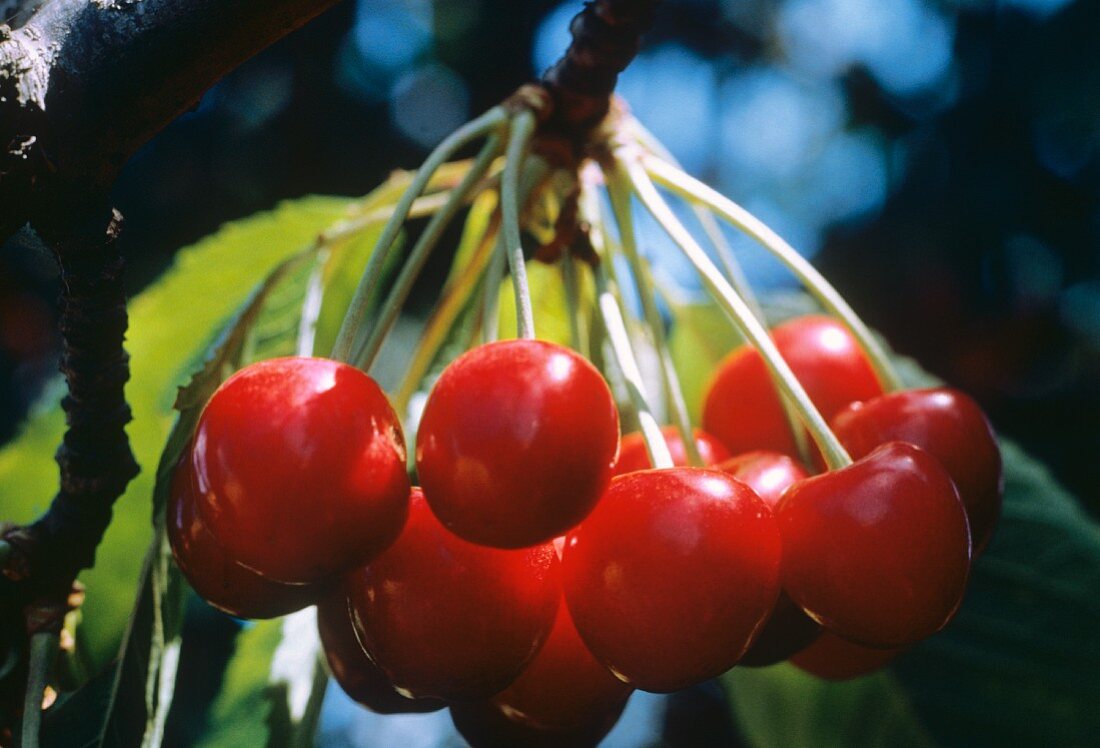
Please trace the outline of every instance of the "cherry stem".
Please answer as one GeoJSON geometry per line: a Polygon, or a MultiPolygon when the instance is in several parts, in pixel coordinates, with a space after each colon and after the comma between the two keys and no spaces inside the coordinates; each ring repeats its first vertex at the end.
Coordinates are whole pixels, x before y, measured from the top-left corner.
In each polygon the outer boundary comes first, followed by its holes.
{"type": "MultiPolygon", "coordinates": [[[[756,318],[767,324],[766,316],[755,295],[743,271],[712,212],[702,205],[691,203],[691,208],[703,230],[713,246],[732,286],[746,303],[756,318]]],[[[802,461],[807,464],[811,462],[808,442],[797,407],[787,396],[781,394],[780,399],[797,452],[802,461]]],[[[627,126],[632,129],[635,140],[644,148],[679,168],[680,164],[658,139],[636,119],[632,117],[627,120],[627,126]]],[[[695,443],[691,437],[692,450],[688,455],[689,459],[694,459],[695,443]]],[[[690,438],[682,432],[683,439],[690,438]]]]}
{"type": "Polygon", "coordinates": [[[640,298],[646,323],[650,330],[658,356],[662,381],[673,420],[680,432],[686,455],[691,466],[703,466],[703,461],[696,443],[686,403],[669,348],[666,330],[658,308],[654,291],[654,281],[648,265],[643,261],[638,251],[634,231],[629,183],[625,181],[622,174],[615,169],[604,173],[612,208],[619,231],[620,247],[630,266],[640,298]]]}
{"type": "MultiPolygon", "coordinates": [[[[760,321],[766,322],[766,316],[755,295],[742,268],[711,211],[697,203],[692,203],[691,207],[704,232],[714,248],[730,283],[760,321]]],[[[631,117],[628,125],[633,128],[636,139],[640,145],[662,159],[678,168],[682,168],[680,164],[661,142],[635,118],[631,117]]]]}
{"type": "Polygon", "coordinates": [[[604,244],[605,228],[601,219],[598,197],[588,180],[582,179],[579,209],[592,229],[589,237],[591,244],[599,259],[594,268],[598,308],[603,326],[625,384],[633,408],[637,417],[645,446],[651,463],[656,468],[673,468],[672,458],[658,422],[652,413],[646,394],[643,380],[626,327],[621,306],[608,275],[611,259],[610,254],[604,244]]]}
{"type": "Polygon", "coordinates": [[[58,650],[59,644],[59,633],[41,630],[30,638],[28,668],[28,681],[24,701],[23,717],[21,729],[21,748],[38,748],[43,699],[48,672],[58,650]]]}
{"type": "Polygon", "coordinates": [[[324,269],[330,255],[326,245],[322,243],[319,247],[315,263],[308,280],[306,294],[302,306],[296,344],[296,354],[300,357],[308,357],[313,355],[317,327],[324,295],[324,269]]]}
{"type": "Polygon", "coordinates": [[[654,468],[669,468],[673,466],[672,458],[659,425],[650,408],[639,368],[631,346],[623,315],[615,295],[611,292],[605,269],[600,265],[596,273],[598,304],[606,333],[615,359],[625,382],[632,405],[635,409],[650,460],[654,468]]]}
{"type": "Polygon", "coordinates": [[[409,364],[393,399],[395,410],[399,413],[405,412],[411,399],[426,375],[458,318],[466,308],[490,260],[490,256],[496,241],[496,227],[493,226],[474,253],[469,262],[444,288],[421,334],[416,347],[409,359],[409,364]]]}
{"type": "Polygon", "coordinates": [[[658,223],[680,248],[702,277],[706,288],[735,323],[749,342],[759,351],[778,388],[798,405],[800,415],[831,470],[851,465],[851,459],[783,358],[762,325],[668,206],[639,162],[623,153],[621,149],[616,154],[617,165],[626,172],[639,198],[658,223]]]}
{"type": "Polygon", "coordinates": [[[487,139],[484,145],[460,183],[450,193],[448,200],[430,219],[407,258],[403,267],[379,310],[380,316],[374,324],[366,340],[353,356],[353,361],[364,371],[369,371],[424,265],[456,213],[472,194],[500,151],[500,136],[493,132],[487,139]]]}
{"type": "Polygon", "coordinates": [[[537,123],[535,114],[529,110],[521,110],[513,119],[508,145],[501,189],[502,236],[505,243],[515,298],[517,318],[517,338],[531,339],[535,337],[533,313],[519,223],[520,199],[518,194],[520,170],[537,123]]]}
{"type": "Polygon", "coordinates": [[[663,186],[690,202],[706,205],[731,224],[748,235],[782,262],[804,285],[826,310],[841,320],[867,355],[885,391],[903,390],[904,384],[880,344],[843,298],[813,266],[769,227],[738,204],[671,165],[651,156],[641,155],[644,171],[663,186]]]}
{"type": "Polygon", "coordinates": [[[585,329],[581,323],[581,317],[580,294],[577,267],[570,251],[567,247],[561,256],[560,265],[564,294],[569,318],[572,347],[587,358],[588,354],[588,343],[585,329]]]}
{"type": "Polygon", "coordinates": [[[428,156],[399,200],[394,211],[375,244],[371,255],[342,323],[331,353],[331,358],[342,361],[348,361],[360,326],[385,268],[386,260],[415,200],[426,188],[434,172],[458,150],[471,141],[481,137],[502,125],[507,120],[507,113],[503,107],[497,106],[452,133],[428,156]]]}
{"type": "Polygon", "coordinates": [[[506,254],[502,238],[498,234],[484,279],[484,293],[481,343],[495,342],[498,338],[499,332],[499,310],[500,288],[503,279],[505,266],[507,261],[506,254]]]}
{"type": "MultiPolygon", "coordinates": [[[[412,397],[416,392],[462,312],[467,309],[470,299],[483,279],[496,245],[501,217],[499,212],[495,212],[489,226],[467,264],[459,269],[458,274],[447,283],[422,333],[409,362],[408,368],[393,399],[395,409],[400,413],[405,412],[412,397]]],[[[548,163],[541,158],[533,157],[525,161],[519,192],[523,201],[542,183],[549,171],[548,163]]]]}

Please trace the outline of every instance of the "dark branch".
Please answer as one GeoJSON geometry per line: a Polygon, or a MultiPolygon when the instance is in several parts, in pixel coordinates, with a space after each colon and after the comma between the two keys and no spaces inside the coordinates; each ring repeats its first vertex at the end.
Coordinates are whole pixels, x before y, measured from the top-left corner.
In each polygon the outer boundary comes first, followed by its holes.
{"type": "Polygon", "coordinates": [[[15,32],[0,26],[0,241],[26,222],[49,224],[73,199],[86,194],[106,194],[123,164],[149,138],[197,102],[204,90],[246,59],[334,4],[334,0],[51,0],[15,32]]]}
{"type": "Polygon", "coordinates": [[[626,68],[638,52],[642,35],[652,27],[655,7],[660,0],[595,0],[586,4],[584,10],[573,19],[570,28],[573,40],[565,55],[543,75],[542,82],[554,101],[553,113],[544,128],[576,139],[586,134],[606,116],[619,73],[626,68]]]}

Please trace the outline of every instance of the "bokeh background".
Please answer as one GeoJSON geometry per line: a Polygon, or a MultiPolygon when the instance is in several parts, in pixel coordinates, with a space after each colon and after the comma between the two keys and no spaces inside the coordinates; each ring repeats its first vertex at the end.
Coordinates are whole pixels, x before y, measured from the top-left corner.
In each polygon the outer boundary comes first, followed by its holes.
{"type": "MultiPolygon", "coordinates": [[[[638,117],[695,173],[761,216],[815,263],[895,348],[919,359],[925,368],[978,397],[998,430],[1040,457],[1095,515],[1100,507],[1100,231],[1100,3],[1083,0],[665,0],[643,51],[618,87],[638,117]]],[[[364,194],[396,167],[412,167],[447,131],[498,101],[553,62],[568,43],[567,25],[580,3],[539,0],[345,0],[327,14],[238,69],[139,153],[125,169],[113,196],[128,221],[121,245],[129,259],[131,291],[137,292],[164,268],[174,251],[231,220],[303,194],[364,194]]],[[[10,437],[57,367],[57,268],[33,238],[21,233],[0,248],[0,442],[10,437]]],[[[791,282],[781,269],[745,247],[742,258],[757,285],[777,289],[791,282]]],[[[696,693],[680,717],[685,725],[702,724],[707,696],[696,693]]],[[[694,280],[673,258],[662,259],[661,271],[692,292],[694,280]]]]}

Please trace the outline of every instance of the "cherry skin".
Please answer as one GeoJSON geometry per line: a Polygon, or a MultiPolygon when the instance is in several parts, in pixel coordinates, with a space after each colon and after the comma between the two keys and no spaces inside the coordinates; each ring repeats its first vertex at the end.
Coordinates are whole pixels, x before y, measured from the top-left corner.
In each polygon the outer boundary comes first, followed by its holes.
{"type": "MultiPolygon", "coordinates": [[[[614,474],[618,475],[639,470],[649,469],[653,467],[646,449],[644,437],[641,432],[633,432],[622,437],[619,457],[614,469],[614,474]]],[[[730,457],[729,452],[721,442],[711,435],[699,429],[693,429],[693,434],[699,454],[705,466],[712,466],[730,457]]],[[[678,427],[671,425],[662,427],[661,431],[672,458],[673,464],[677,466],[688,466],[689,462],[684,443],[678,427]]]]}
{"type": "Polygon", "coordinates": [[[379,714],[420,713],[437,711],[447,705],[443,702],[435,699],[410,699],[398,693],[382,671],[369,659],[357,640],[348,607],[348,599],[340,589],[318,604],[317,619],[320,638],[331,673],[347,695],[358,703],[379,714]]]}
{"type": "Polygon", "coordinates": [[[832,422],[834,431],[853,457],[861,457],[886,441],[899,441],[914,444],[926,450],[942,464],[954,482],[968,514],[975,554],[979,554],[988,543],[1000,513],[1003,491],[1003,479],[1001,455],[991,425],[976,402],[966,394],[951,388],[942,387],[893,392],[861,403],[853,403],[836,415],[832,422]]]}
{"type": "Polygon", "coordinates": [[[417,436],[417,468],[422,487],[432,509],[448,529],[469,541],[501,548],[520,548],[548,541],[570,529],[588,514],[609,482],[619,446],[618,416],[611,392],[599,372],[581,356],[561,346],[546,341],[518,339],[482,345],[459,357],[444,370],[427,400],[417,436]]]}
{"type": "Polygon", "coordinates": [[[840,681],[851,679],[874,672],[884,667],[905,650],[903,649],[879,649],[866,647],[846,640],[829,632],[824,632],[817,640],[801,651],[790,657],[790,662],[802,670],[825,680],[840,681]]]}
{"type": "Polygon", "coordinates": [[[377,384],[364,373],[346,364],[320,358],[284,358],[257,362],[224,381],[207,404],[198,423],[192,455],[199,512],[214,537],[241,564],[272,580],[289,583],[312,583],[326,580],[378,554],[397,537],[406,518],[409,485],[405,463],[406,453],[398,418],[377,384]]]}
{"type": "Polygon", "coordinates": [[[793,600],[825,628],[851,641],[874,647],[892,648],[910,645],[940,630],[951,618],[961,602],[970,568],[971,546],[966,513],[948,474],[934,457],[914,445],[890,441],[848,467],[806,479],[788,488],[775,511],[783,541],[783,587],[793,600]]]}
{"type": "Polygon", "coordinates": [[[171,550],[181,571],[197,594],[214,607],[237,618],[265,619],[281,616],[311,606],[322,592],[314,585],[287,585],[269,580],[238,564],[222,547],[207,529],[198,511],[189,460],[186,453],[173,472],[167,509],[167,534],[171,550]]]}
{"type": "MultiPolygon", "coordinates": [[[[803,612],[785,592],[781,592],[770,618],[738,664],[753,667],[770,665],[783,661],[812,643],[821,633],[821,627],[803,612]]],[[[810,476],[805,468],[790,456],[775,452],[759,450],[742,454],[720,463],[716,468],[743,482],[755,491],[773,511],[787,487],[810,476]]]]}
{"type": "Polygon", "coordinates": [[[350,573],[343,587],[350,601],[353,619],[362,647],[403,695],[451,700],[486,699],[507,687],[533,658],[551,632],[560,596],[558,559],[551,543],[520,550],[503,550],[470,543],[447,531],[433,514],[419,489],[413,489],[408,522],[397,542],[369,564],[350,573]]]}
{"type": "MultiPolygon", "coordinates": [[[[703,428],[723,442],[733,455],[761,448],[797,456],[797,446],[791,433],[782,403],[759,353],[748,344],[736,349],[719,363],[705,397],[702,420],[703,428]]],[[[851,334],[835,319],[816,315],[796,318],[775,327],[770,333],[780,353],[826,420],[853,401],[864,400],[882,394],[882,389],[873,369],[851,334]]]]}
{"type": "Polygon", "coordinates": [[[723,473],[708,469],[683,467],[630,473],[616,477],[593,513],[567,537],[562,559],[565,596],[576,628],[591,652],[625,682],[647,691],[670,692],[721,674],[738,662],[764,623],[778,598],[781,551],[780,538],[771,511],[751,488],[723,473]]]}
{"type": "Polygon", "coordinates": [[[774,510],[784,491],[791,485],[810,476],[801,463],[786,454],[764,450],[755,450],[741,454],[718,463],[715,468],[732,476],[752,488],[767,505],[774,510]]]}
{"type": "Polygon", "coordinates": [[[618,679],[603,665],[594,658],[580,638],[563,600],[559,606],[554,626],[545,644],[519,677],[506,689],[489,701],[509,719],[542,731],[563,732],[577,731],[584,732],[604,723],[609,714],[619,714],[633,689],[618,679]]]}

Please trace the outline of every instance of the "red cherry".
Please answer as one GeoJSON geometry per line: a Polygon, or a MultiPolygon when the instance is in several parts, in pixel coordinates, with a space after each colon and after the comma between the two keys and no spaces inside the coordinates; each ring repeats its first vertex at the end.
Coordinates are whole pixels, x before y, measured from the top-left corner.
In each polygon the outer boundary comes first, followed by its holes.
{"type": "Polygon", "coordinates": [[[417,437],[417,465],[424,492],[434,512],[449,530],[472,542],[503,548],[518,548],[544,542],[569,530],[589,513],[610,479],[618,448],[618,415],[610,390],[598,371],[582,357],[566,348],[544,341],[520,339],[482,345],[459,357],[444,370],[427,400],[417,437]]]}
{"type": "Polygon", "coordinates": [[[563,601],[559,606],[554,626],[546,643],[520,676],[506,689],[489,701],[511,720],[542,731],[585,731],[606,721],[607,715],[619,713],[633,689],[618,679],[603,665],[594,658],[578,635],[566,606],[563,601]]]}
{"type": "Polygon", "coordinates": [[[437,711],[445,706],[444,702],[433,699],[411,699],[399,694],[383,672],[368,658],[357,640],[348,607],[347,596],[338,590],[318,605],[317,620],[320,638],[330,670],[338,683],[348,696],[365,707],[379,714],[420,713],[437,711]]]}
{"type": "Polygon", "coordinates": [[[790,657],[790,662],[804,671],[823,679],[834,681],[846,680],[868,674],[884,667],[901,653],[905,649],[875,649],[856,644],[829,632],[824,632],[815,642],[805,649],[790,657]]]}
{"type": "Polygon", "coordinates": [[[950,620],[961,601],[969,572],[971,548],[966,514],[951,479],[935,458],[914,445],[891,441],[850,466],[801,481],[787,489],[775,512],[783,539],[783,586],[788,595],[814,619],[842,637],[874,647],[901,647],[936,633],[950,620]]]}
{"type": "Polygon", "coordinates": [[[779,592],[780,540],[772,514],[753,490],[723,473],[701,468],[673,468],[636,472],[616,477],[591,516],[568,536],[563,554],[563,586],[574,624],[591,652],[625,681],[638,688],[658,692],[671,692],[720,674],[737,663],[773,608],[779,592]]]}
{"type": "MultiPolygon", "coordinates": [[[[614,469],[614,475],[652,468],[642,432],[633,432],[623,437],[618,460],[614,469]]],[[[700,456],[705,466],[711,466],[729,457],[729,452],[716,438],[699,429],[694,429],[693,433],[700,456]]],[[[660,429],[669,449],[674,466],[687,466],[689,462],[682,437],[679,428],[670,424],[660,429]]]]}
{"type": "Polygon", "coordinates": [[[625,699],[615,710],[604,715],[600,722],[582,729],[562,731],[541,730],[509,719],[492,703],[484,701],[451,704],[450,709],[452,720],[457,730],[473,748],[546,748],[595,748],[611,730],[621,715],[626,703],[625,699]]]}
{"type": "Polygon", "coordinates": [[[217,541],[240,563],[273,580],[291,583],[319,582],[371,558],[393,542],[405,521],[409,485],[405,463],[406,454],[398,418],[375,382],[358,369],[335,361],[313,358],[283,358],[259,362],[242,370],[223,383],[206,405],[197,428],[192,456],[200,514],[217,541]]]}
{"type": "MultiPolygon", "coordinates": [[[[740,661],[740,665],[755,667],[770,665],[780,662],[806,647],[820,635],[821,627],[810,618],[782,592],[768,621],[740,661]]],[[[808,472],[799,462],[788,456],[777,452],[755,451],[743,454],[720,463],[717,468],[750,486],[773,511],[787,487],[808,477],[808,472]]]]}
{"type": "Polygon", "coordinates": [[[784,491],[793,484],[810,476],[801,463],[785,454],[763,450],[756,450],[741,454],[721,462],[714,468],[732,476],[749,486],[770,508],[775,509],[784,491]]]}
{"type": "Polygon", "coordinates": [[[287,585],[269,580],[236,563],[209,532],[197,510],[190,465],[186,453],[173,472],[167,511],[167,533],[171,549],[178,566],[197,594],[217,609],[239,618],[267,619],[284,615],[313,605],[320,593],[316,585],[287,585]]]}
{"type": "Polygon", "coordinates": [[[1003,480],[1001,456],[992,428],[980,407],[966,394],[952,388],[934,388],[893,392],[861,403],[852,403],[832,420],[834,431],[854,458],[861,457],[883,443],[890,441],[906,442],[923,448],[940,462],[954,481],[969,518],[975,555],[979,554],[989,541],[1000,512],[1003,493],[1003,480]]]}
{"type": "Polygon", "coordinates": [[[401,692],[413,696],[460,700],[484,699],[503,690],[522,672],[551,632],[560,595],[558,561],[551,543],[515,551],[500,550],[467,542],[447,531],[434,516],[419,489],[413,489],[408,522],[397,542],[371,563],[352,572],[344,582],[355,625],[364,649],[401,692]]]}
{"type": "MultiPolygon", "coordinates": [[[[759,448],[795,455],[797,450],[782,404],[759,353],[751,346],[743,345],[732,352],[719,364],[705,397],[702,422],[703,428],[721,440],[734,455],[759,448]]],[[[779,351],[824,417],[828,419],[852,401],[868,399],[882,393],[882,388],[869,362],[850,333],[836,319],[820,316],[806,316],[793,319],[774,328],[771,335],[779,351]]]]}

